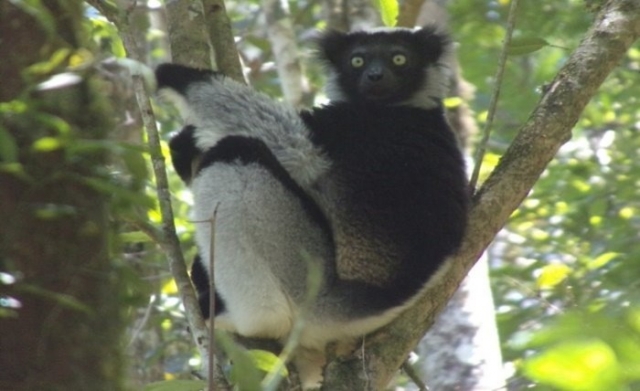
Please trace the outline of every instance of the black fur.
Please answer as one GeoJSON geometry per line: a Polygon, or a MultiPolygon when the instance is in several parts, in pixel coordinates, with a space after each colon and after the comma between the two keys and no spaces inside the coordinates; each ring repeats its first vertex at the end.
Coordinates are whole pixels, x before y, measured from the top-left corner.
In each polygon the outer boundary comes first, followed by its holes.
{"type": "Polygon", "coordinates": [[[302,117],[312,132],[313,141],[324,149],[336,167],[332,174],[338,176],[337,181],[349,184],[345,201],[351,206],[350,215],[353,220],[366,222],[365,230],[373,230],[372,235],[391,238],[401,258],[398,273],[386,288],[378,292],[379,297],[370,297],[372,304],[378,302],[378,310],[401,304],[416,293],[446,258],[459,246],[465,232],[468,196],[464,165],[455,137],[449,129],[442,109],[425,110],[399,106],[383,106],[376,103],[355,104],[338,103],[303,113],[302,117]]]}
{"type": "Polygon", "coordinates": [[[171,139],[169,145],[174,169],[186,185],[190,183],[193,175],[193,165],[195,161],[201,153],[197,148],[195,144],[194,132],[196,128],[191,125],[187,125],[171,139]]]}
{"type": "Polygon", "coordinates": [[[206,70],[187,67],[182,65],[165,63],[157,67],[155,73],[158,89],[169,88],[183,95],[187,94],[187,89],[190,84],[198,82],[205,82],[217,73],[210,70],[206,70]]]}
{"type": "MultiPolygon", "coordinates": [[[[198,295],[199,308],[204,319],[208,319],[210,316],[210,282],[207,270],[206,269],[200,256],[196,255],[192,264],[190,276],[198,295]]],[[[216,316],[225,312],[226,308],[225,303],[217,292],[215,294],[215,314],[216,316]]]]}

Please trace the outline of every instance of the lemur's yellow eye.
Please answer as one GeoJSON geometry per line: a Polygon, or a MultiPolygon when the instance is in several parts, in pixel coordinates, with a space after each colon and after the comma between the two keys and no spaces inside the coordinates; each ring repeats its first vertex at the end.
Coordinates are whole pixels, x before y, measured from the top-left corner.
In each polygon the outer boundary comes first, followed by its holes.
{"type": "Polygon", "coordinates": [[[400,66],[405,65],[407,60],[405,55],[399,54],[395,54],[397,55],[394,55],[392,60],[393,60],[394,65],[400,66]]]}
{"type": "Polygon", "coordinates": [[[351,58],[351,63],[352,67],[357,68],[359,68],[363,66],[364,65],[364,61],[363,57],[359,56],[355,56],[351,58]]]}

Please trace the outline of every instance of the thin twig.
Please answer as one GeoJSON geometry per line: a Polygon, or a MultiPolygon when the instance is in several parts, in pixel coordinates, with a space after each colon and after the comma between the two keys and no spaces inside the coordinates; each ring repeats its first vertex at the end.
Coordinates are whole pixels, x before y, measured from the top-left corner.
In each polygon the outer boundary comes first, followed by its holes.
{"type": "Polygon", "coordinates": [[[152,295],[150,299],[144,314],[142,320],[140,320],[138,325],[132,333],[131,337],[128,344],[127,343],[127,348],[131,346],[136,340],[150,317],[154,304],[156,300],[156,295],[152,295]]]}
{"type": "Polygon", "coordinates": [[[474,157],[475,165],[470,181],[470,187],[475,192],[476,187],[482,163],[486,150],[497,107],[497,103],[500,95],[501,85],[503,78],[506,63],[508,48],[510,44],[515,24],[518,0],[512,0],[510,5],[504,41],[501,51],[498,65],[494,79],[495,84],[488,111],[487,118],[483,131],[483,136],[477,147],[476,153],[474,157]]]}
{"type": "Polygon", "coordinates": [[[215,383],[215,358],[216,348],[214,332],[215,330],[215,287],[214,259],[215,249],[215,233],[217,213],[219,205],[219,202],[215,207],[210,221],[210,231],[209,276],[209,342],[209,363],[208,368],[209,378],[209,390],[213,391],[215,383]]]}
{"type": "Polygon", "coordinates": [[[366,352],[365,348],[366,342],[366,335],[362,337],[361,347],[362,367],[362,373],[363,373],[366,380],[366,388],[368,391],[371,381],[368,369],[367,371],[366,360],[366,352]]]}

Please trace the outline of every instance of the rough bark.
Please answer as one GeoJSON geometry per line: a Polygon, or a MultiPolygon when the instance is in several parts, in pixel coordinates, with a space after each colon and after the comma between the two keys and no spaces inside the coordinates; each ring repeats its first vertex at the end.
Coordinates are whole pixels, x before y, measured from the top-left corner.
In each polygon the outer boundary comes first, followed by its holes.
{"type": "Polygon", "coordinates": [[[170,43],[171,58],[173,62],[185,65],[208,69],[213,69],[213,63],[211,53],[206,34],[203,14],[201,7],[201,3],[197,2],[173,0],[166,2],[166,16],[168,28],[168,36],[170,43]]]}
{"type": "Polygon", "coordinates": [[[107,195],[95,189],[90,183],[110,180],[103,174],[106,158],[105,150],[73,148],[104,139],[112,124],[108,108],[104,103],[90,66],[70,72],[65,69],[74,52],[83,47],[82,3],[50,0],[38,5],[37,12],[17,2],[0,2],[0,36],[12,38],[0,40],[0,52],[4,54],[0,67],[3,77],[0,102],[25,102],[25,112],[6,105],[1,113],[2,129],[16,148],[16,156],[3,155],[0,168],[0,219],[6,223],[0,232],[0,270],[17,278],[14,283],[0,287],[2,295],[16,298],[20,303],[0,325],[0,390],[122,390],[122,355],[120,341],[124,328],[122,318],[121,287],[116,268],[108,256],[107,195]],[[50,61],[55,52],[60,55],[69,51],[56,66],[36,72],[26,72],[27,67],[50,61]],[[34,142],[44,137],[59,138],[61,145],[48,150],[34,148],[34,142]],[[39,83],[54,75],[70,77],[54,86],[39,83]]]}
{"type": "Polygon", "coordinates": [[[245,82],[239,57],[236,48],[231,23],[226,11],[226,7],[223,0],[202,0],[206,30],[208,33],[208,38],[213,48],[216,61],[217,69],[226,75],[240,82],[245,82]]]}
{"type": "Polygon", "coordinates": [[[425,293],[421,300],[390,325],[366,338],[367,346],[359,354],[330,363],[325,389],[334,391],[347,390],[381,390],[386,386],[409,352],[417,343],[453,294],[464,277],[512,213],[526,196],[561,146],[570,139],[572,129],[586,105],[607,76],[620,61],[628,49],[640,36],[640,4],[635,0],[610,0],[605,4],[581,43],[562,68],[496,168],[474,197],[467,236],[460,251],[447,262],[451,267],[440,282],[425,293]]]}

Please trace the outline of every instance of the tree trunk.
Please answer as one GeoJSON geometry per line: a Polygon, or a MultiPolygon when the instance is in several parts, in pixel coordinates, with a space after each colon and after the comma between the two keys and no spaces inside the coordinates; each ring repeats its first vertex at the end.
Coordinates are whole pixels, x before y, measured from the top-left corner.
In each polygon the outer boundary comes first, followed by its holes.
{"type": "Polygon", "coordinates": [[[0,390],[121,390],[122,359],[120,341],[123,329],[120,281],[109,258],[108,239],[107,196],[95,188],[110,185],[104,169],[106,150],[96,146],[111,127],[111,121],[96,84],[90,67],[85,64],[74,73],[64,68],[89,57],[76,50],[82,48],[82,2],[45,1],[35,10],[14,2],[0,2],[0,36],[12,38],[0,40],[2,87],[0,91],[0,102],[6,103],[0,112],[2,123],[0,131],[0,219],[5,222],[0,235],[0,269],[3,279],[0,330],[0,390]]]}

